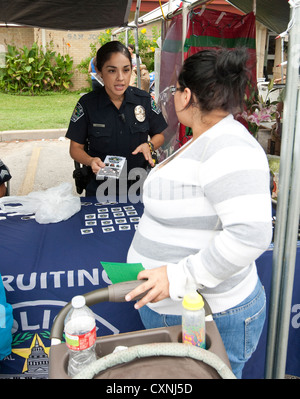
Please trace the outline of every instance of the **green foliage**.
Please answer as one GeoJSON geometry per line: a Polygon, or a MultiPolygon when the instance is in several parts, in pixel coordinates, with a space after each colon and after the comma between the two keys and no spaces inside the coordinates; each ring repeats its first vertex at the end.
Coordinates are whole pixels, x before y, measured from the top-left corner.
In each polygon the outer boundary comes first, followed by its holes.
{"type": "Polygon", "coordinates": [[[242,118],[246,121],[248,125],[248,129],[255,138],[257,138],[257,134],[260,127],[265,123],[276,122],[276,118],[279,116],[277,108],[278,101],[271,101],[269,97],[270,93],[274,90],[274,82],[275,81],[271,80],[268,85],[268,90],[265,99],[260,95],[257,87],[252,85],[251,82],[248,82],[249,95],[245,94],[244,100],[245,102],[245,110],[241,114],[237,115],[242,118]]]}
{"type": "MultiPolygon", "coordinates": [[[[160,36],[160,32],[156,27],[152,27],[152,36],[150,39],[147,35],[147,31],[146,28],[140,29],[138,37],[139,54],[143,64],[145,64],[149,72],[152,72],[154,69],[154,50],[158,47],[157,40],[160,36]]],[[[91,80],[88,72],[88,68],[91,58],[95,56],[99,47],[100,47],[106,43],[111,41],[112,33],[112,29],[108,29],[99,36],[97,42],[90,44],[91,51],[90,56],[82,60],[80,64],[76,65],[79,71],[87,76],[87,81],[91,83],[91,80]]],[[[135,44],[134,35],[132,29],[128,33],[128,44],[135,44]]],[[[125,32],[121,32],[116,39],[125,44],[125,32]]]]}
{"type": "MultiPolygon", "coordinates": [[[[79,72],[86,76],[86,81],[90,83],[90,89],[92,88],[91,79],[88,71],[89,63],[91,59],[94,55],[93,56],[93,52],[91,52],[91,55],[82,60],[77,66],[76,68],[80,71],[79,72]]],[[[90,46],[91,48],[91,45],[90,46]]]]}
{"type": "MultiPolygon", "coordinates": [[[[157,39],[158,39],[160,35],[160,31],[158,31],[157,27],[152,27],[152,36],[150,39],[147,35],[147,30],[148,29],[144,28],[140,30],[138,36],[138,40],[139,54],[143,64],[145,64],[149,72],[152,72],[154,69],[154,50],[158,47],[157,43],[157,39]]],[[[134,35],[132,30],[130,30],[128,36],[128,43],[135,45],[134,35]]],[[[118,35],[118,40],[125,44],[125,31],[118,35]]]]}
{"type": "Polygon", "coordinates": [[[80,91],[52,91],[44,92],[38,95],[29,95],[25,93],[4,93],[0,92],[0,130],[16,130],[21,129],[25,130],[46,129],[60,129],[67,128],[75,106],[82,92],[86,92],[86,88],[80,91]]]}
{"type": "Polygon", "coordinates": [[[53,49],[52,42],[46,49],[45,54],[42,49],[34,42],[30,50],[25,45],[22,49],[18,49],[14,46],[10,45],[7,46],[8,51],[6,55],[6,66],[3,70],[0,76],[0,91],[8,93],[16,93],[32,95],[50,91],[64,91],[69,89],[70,85],[72,85],[71,80],[73,74],[72,70],[73,62],[72,58],[68,55],[63,56],[59,52],[57,55],[53,49]]]}

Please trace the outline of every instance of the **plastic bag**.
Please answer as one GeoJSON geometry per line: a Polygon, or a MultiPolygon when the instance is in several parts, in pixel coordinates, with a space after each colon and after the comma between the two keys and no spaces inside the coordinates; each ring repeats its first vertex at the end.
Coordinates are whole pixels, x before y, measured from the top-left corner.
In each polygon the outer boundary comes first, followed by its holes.
{"type": "Polygon", "coordinates": [[[80,197],[74,196],[72,193],[72,183],[63,183],[58,186],[50,188],[44,191],[32,192],[25,196],[9,196],[0,198],[0,213],[9,213],[13,216],[18,214],[23,215],[35,214],[36,221],[41,224],[56,223],[68,219],[81,209],[81,204],[80,197]]]}

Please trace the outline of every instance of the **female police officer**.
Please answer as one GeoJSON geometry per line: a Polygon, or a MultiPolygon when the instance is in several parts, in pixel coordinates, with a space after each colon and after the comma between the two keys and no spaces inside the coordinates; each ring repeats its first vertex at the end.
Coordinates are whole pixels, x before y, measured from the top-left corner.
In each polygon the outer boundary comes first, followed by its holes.
{"type": "Polygon", "coordinates": [[[167,125],[161,113],[148,93],[137,88],[129,86],[132,69],[131,56],[127,48],[121,42],[113,41],[102,46],[98,51],[96,57],[96,64],[98,72],[104,83],[104,87],[89,93],[81,97],[76,106],[72,115],[66,137],[70,138],[70,155],[77,162],[89,166],[94,174],[86,187],[86,196],[94,196],[100,182],[96,180],[95,174],[105,166],[104,162],[106,155],[116,155],[126,157],[128,173],[135,168],[146,168],[147,164],[153,165],[151,152],[161,146],[164,141],[163,131],[167,125]],[[85,146],[88,141],[88,150],[85,146]]]}

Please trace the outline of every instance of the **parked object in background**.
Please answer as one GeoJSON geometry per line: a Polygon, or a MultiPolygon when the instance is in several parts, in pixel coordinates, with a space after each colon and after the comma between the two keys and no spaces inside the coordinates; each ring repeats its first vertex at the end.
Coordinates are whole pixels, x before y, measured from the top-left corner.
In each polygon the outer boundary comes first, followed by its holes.
{"type": "MultiPolygon", "coordinates": [[[[142,64],[140,65],[141,81],[141,89],[146,91],[149,92],[150,86],[150,76],[148,71],[146,65],[142,64]]],[[[132,73],[130,81],[130,86],[137,86],[137,68],[136,66],[132,68],[132,73]]]]}

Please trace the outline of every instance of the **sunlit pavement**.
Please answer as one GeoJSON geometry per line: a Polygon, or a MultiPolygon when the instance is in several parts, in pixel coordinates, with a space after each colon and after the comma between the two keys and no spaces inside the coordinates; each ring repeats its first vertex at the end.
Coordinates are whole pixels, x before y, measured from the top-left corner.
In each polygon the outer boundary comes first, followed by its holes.
{"type": "Polygon", "coordinates": [[[44,190],[48,188],[56,186],[64,182],[71,182],[74,190],[74,194],[77,194],[72,174],[74,169],[74,163],[69,154],[69,140],[64,137],[65,131],[38,131],[34,131],[32,135],[13,132],[11,135],[0,134],[2,141],[0,141],[0,158],[6,165],[9,169],[12,176],[10,183],[10,195],[26,195],[30,192],[44,190]]]}

